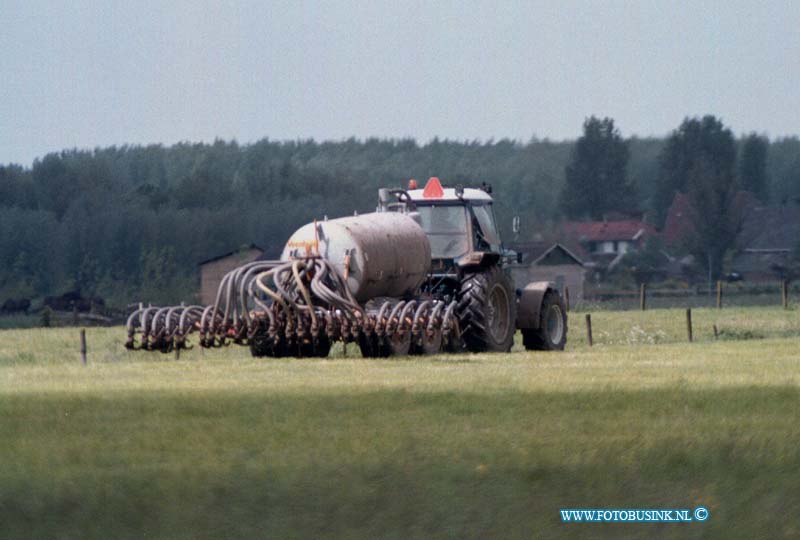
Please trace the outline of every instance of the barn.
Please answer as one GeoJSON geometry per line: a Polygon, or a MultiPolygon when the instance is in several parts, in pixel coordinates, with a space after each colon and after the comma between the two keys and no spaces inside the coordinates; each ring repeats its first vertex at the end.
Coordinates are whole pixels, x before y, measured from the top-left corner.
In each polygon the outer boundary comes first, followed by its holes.
{"type": "Polygon", "coordinates": [[[251,244],[238,250],[229,252],[206,260],[199,263],[200,273],[200,302],[204,305],[209,305],[214,303],[219,285],[225,274],[239,266],[256,260],[263,255],[264,250],[255,244],[251,244]]]}
{"type": "Polygon", "coordinates": [[[794,255],[800,240],[800,204],[790,202],[782,205],[772,206],[757,206],[751,207],[744,220],[738,241],[739,249],[735,254],[731,264],[732,271],[748,281],[763,282],[795,278],[797,265],[794,255]]]}
{"type": "Polygon", "coordinates": [[[563,296],[568,288],[571,306],[578,305],[583,301],[584,293],[585,268],[583,262],[567,248],[559,243],[535,242],[514,243],[510,247],[522,255],[522,262],[509,266],[513,278],[518,287],[532,281],[549,281],[554,282],[563,296]]]}

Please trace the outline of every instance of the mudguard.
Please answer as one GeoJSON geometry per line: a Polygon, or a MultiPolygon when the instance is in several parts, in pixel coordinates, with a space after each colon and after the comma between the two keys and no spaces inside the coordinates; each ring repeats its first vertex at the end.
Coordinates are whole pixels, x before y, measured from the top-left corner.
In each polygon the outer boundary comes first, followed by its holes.
{"type": "Polygon", "coordinates": [[[518,297],[517,316],[516,327],[519,329],[538,329],[540,326],[540,313],[543,300],[548,291],[552,291],[558,294],[558,290],[553,282],[541,281],[537,282],[530,282],[521,290],[518,297]]]}

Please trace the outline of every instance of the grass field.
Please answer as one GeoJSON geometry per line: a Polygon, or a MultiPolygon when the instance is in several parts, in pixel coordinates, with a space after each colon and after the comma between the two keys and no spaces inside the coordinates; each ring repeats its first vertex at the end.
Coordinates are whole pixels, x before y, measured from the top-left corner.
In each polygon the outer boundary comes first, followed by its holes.
{"type": "Polygon", "coordinates": [[[576,314],[567,352],[555,354],[516,352],[506,355],[464,355],[392,360],[363,360],[336,350],[328,360],[253,360],[244,349],[193,350],[180,356],[125,352],[122,329],[89,329],[89,365],[79,364],[76,329],[1,331],[0,340],[0,538],[161,538],[304,537],[645,538],[797,538],[800,526],[800,311],[755,308],[736,310],[695,311],[695,344],[686,343],[683,310],[595,314],[595,347],[589,349],[583,338],[583,314],[576,314]],[[712,515],[704,524],[561,524],[559,507],[691,507],[707,505],[712,515]],[[710,325],[717,324],[724,339],[713,341],[710,325]]]}

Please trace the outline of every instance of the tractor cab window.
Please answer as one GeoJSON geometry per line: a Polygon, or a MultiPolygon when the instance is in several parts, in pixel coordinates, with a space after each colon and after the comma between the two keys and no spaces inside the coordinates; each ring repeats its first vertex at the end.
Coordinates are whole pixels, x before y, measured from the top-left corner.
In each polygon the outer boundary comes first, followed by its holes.
{"type": "Polygon", "coordinates": [[[416,208],[420,215],[421,224],[430,241],[432,258],[437,259],[451,259],[463,255],[469,251],[469,244],[467,236],[467,215],[465,206],[445,205],[420,205],[416,208]]]}
{"type": "Polygon", "coordinates": [[[498,252],[501,252],[501,243],[499,234],[496,227],[496,223],[492,207],[488,204],[476,205],[472,206],[472,212],[479,228],[476,240],[476,249],[498,252]]]}

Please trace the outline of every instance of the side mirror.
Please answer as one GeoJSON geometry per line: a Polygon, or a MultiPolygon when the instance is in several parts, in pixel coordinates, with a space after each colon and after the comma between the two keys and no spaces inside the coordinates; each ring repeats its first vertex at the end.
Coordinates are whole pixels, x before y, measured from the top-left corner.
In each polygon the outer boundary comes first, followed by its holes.
{"type": "Polygon", "coordinates": [[[512,230],[514,234],[518,234],[520,231],[520,217],[518,216],[514,216],[512,220],[512,230]]]}

